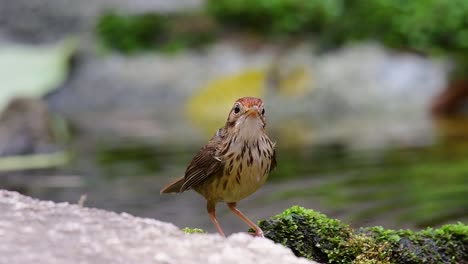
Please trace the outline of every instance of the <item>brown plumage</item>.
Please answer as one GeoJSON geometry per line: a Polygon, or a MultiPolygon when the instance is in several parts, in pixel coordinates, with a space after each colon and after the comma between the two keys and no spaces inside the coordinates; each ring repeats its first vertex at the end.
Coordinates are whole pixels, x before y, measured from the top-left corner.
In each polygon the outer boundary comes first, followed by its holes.
{"type": "Polygon", "coordinates": [[[187,168],[184,177],[179,178],[162,189],[161,193],[181,192],[193,189],[207,199],[207,209],[210,217],[220,234],[225,236],[215,216],[215,205],[219,202],[226,202],[230,210],[232,211],[256,231],[256,236],[264,236],[261,229],[236,208],[236,203],[252,194],[264,184],[270,171],[276,166],[276,157],[274,145],[265,133],[265,127],[266,123],[264,105],[260,98],[246,97],[237,100],[231,110],[224,127],[220,128],[210,140],[207,145],[200,149],[187,168]]]}

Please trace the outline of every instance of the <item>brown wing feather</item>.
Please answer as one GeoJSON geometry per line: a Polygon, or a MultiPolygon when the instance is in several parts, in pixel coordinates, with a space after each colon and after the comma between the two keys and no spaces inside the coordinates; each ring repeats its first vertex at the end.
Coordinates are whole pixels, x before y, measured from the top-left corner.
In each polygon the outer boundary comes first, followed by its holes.
{"type": "Polygon", "coordinates": [[[217,150],[217,146],[222,137],[219,131],[215,136],[211,139],[207,145],[200,150],[192,160],[185,173],[184,181],[185,181],[180,190],[182,192],[191,188],[195,186],[203,181],[209,177],[223,171],[224,166],[224,162],[217,157],[216,156],[217,150]]]}
{"type": "Polygon", "coordinates": [[[182,186],[184,182],[184,177],[181,177],[179,178],[165,186],[160,192],[161,194],[166,193],[170,193],[174,192],[176,193],[180,192],[182,186]]]}

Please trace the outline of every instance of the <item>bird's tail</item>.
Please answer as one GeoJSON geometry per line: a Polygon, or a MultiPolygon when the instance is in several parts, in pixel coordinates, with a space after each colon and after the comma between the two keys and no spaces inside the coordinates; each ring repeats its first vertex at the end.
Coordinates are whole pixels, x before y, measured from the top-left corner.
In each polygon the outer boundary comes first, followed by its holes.
{"type": "Polygon", "coordinates": [[[179,193],[183,184],[184,184],[184,177],[181,177],[170,183],[162,189],[161,188],[160,194],[167,193],[179,193]]]}

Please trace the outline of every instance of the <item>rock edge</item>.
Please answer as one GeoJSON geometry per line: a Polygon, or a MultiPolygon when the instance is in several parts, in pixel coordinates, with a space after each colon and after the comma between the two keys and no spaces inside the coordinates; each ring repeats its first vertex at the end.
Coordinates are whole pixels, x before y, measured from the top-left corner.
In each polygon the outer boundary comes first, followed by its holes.
{"type": "Polygon", "coordinates": [[[174,225],[151,219],[135,217],[125,213],[119,214],[102,210],[82,207],[71,204],[37,200],[12,191],[0,190],[0,236],[3,240],[0,244],[0,255],[3,262],[12,264],[35,263],[46,263],[50,264],[61,263],[221,263],[225,264],[234,263],[287,263],[296,264],[315,263],[302,258],[297,258],[290,250],[267,239],[255,238],[245,234],[235,234],[225,239],[215,234],[185,234],[174,225]]]}

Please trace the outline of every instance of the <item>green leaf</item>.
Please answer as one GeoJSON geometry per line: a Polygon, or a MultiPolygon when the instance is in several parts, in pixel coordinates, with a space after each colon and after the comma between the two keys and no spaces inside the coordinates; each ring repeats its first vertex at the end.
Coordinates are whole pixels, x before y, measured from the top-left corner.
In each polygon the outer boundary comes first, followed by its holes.
{"type": "Polygon", "coordinates": [[[16,97],[41,97],[57,88],[66,80],[69,70],[69,60],[76,50],[77,42],[73,39],[68,39],[53,45],[30,46],[13,43],[6,43],[0,44],[0,74],[2,81],[2,85],[0,91],[0,110],[1,112],[9,101],[16,97]]]}

